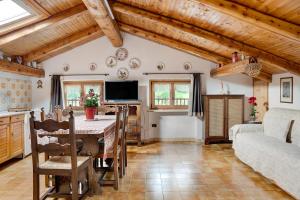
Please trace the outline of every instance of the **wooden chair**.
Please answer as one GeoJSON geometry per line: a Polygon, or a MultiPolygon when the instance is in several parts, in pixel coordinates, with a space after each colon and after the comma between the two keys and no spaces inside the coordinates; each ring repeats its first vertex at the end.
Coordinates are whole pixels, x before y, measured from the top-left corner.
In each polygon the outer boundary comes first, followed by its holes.
{"type": "Polygon", "coordinates": [[[93,174],[92,161],[90,157],[77,157],[76,148],[76,140],[74,124],[74,119],[73,114],[71,111],[69,121],[60,122],[50,119],[46,120],[42,122],[38,121],[35,121],[34,113],[32,110],[30,121],[31,141],[32,153],[33,175],[33,200],[44,199],[49,196],[56,197],[65,197],[72,198],[72,200],[76,200],[82,195],[78,195],[78,174],[84,170],[88,170],[89,187],[90,191],[92,188],[92,179],[93,174]],[[46,175],[67,176],[71,177],[72,194],[58,194],[54,193],[54,187],[52,187],[40,198],[40,188],[39,175],[46,175]],[[69,131],[69,137],[65,144],[55,143],[51,143],[43,145],[37,143],[37,130],[40,130],[48,132],[53,132],[61,129],[69,131]],[[39,163],[39,153],[46,153],[52,156],[48,160],[43,163],[39,163]]]}
{"type": "Polygon", "coordinates": [[[121,117],[123,114],[122,108],[118,108],[118,110],[116,113],[116,121],[115,126],[112,126],[108,128],[104,131],[104,151],[99,153],[95,157],[96,159],[99,158],[102,160],[111,159],[112,161],[111,166],[110,164],[109,169],[105,168],[105,169],[101,176],[99,181],[100,185],[114,185],[115,190],[118,190],[119,180],[119,176],[121,172],[122,174],[123,168],[122,169],[123,164],[122,161],[121,146],[119,145],[120,125],[121,117]],[[110,169],[113,169],[114,176],[114,180],[104,180],[104,178],[106,174],[110,169]]]}
{"type": "Polygon", "coordinates": [[[124,157],[124,176],[125,174],[125,170],[127,166],[127,141],[126,137],[127,139],[128,126],[128,122],[129,110],[129,106],[127,106],[129,105],[125,106],[124,111],[124,121],[122,129],[124,136],[124,155],[123,153],[124,157]]]}

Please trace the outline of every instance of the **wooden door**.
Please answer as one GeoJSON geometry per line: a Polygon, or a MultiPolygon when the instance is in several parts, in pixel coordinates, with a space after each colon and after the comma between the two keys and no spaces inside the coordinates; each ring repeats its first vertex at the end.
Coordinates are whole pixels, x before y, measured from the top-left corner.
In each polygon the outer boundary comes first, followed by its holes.
{"type": "Polygon", "coordinates": [[[253,94],[257,99],[257,111],[258,111],[257,115],[257,119],[258,121],[262,121],[263,117],[265,113],[268,109],[268,83],[266,82],[255,79],[253,81],[253,94]]]}
{"type": "Polygon", "coordinates": [[[5,161],[9,158],[9,125],[7,124],[3,125],[0,125],[0,163],[4,162],[5,161]]]}
{"type": "Polygon", "coordinates": [[[10,156],[13,157],[19,155],[23,153],[23,139],[24,125],[23,121],[19,121],[17,122],[11,123],[11,127],[10,134],[11,134],[10,139],[10,156]]]}
{"type": "Polygon", "coordinates": [[[244,120],[244,97],[242,96],[229,96],[227,99],[227,121],[225,133],[226,133],[226,139],[229,139],[228,133],[230,128],[235,125],[238,124],[242,124],[244,120]]]}
{"type": "Polygon", "coordinates": [[[205,143],[207,144],[211,142],[209,141],[220,141],[225,139],[225,133],[224,135],[225,125],[225,98],[222,96],[206,96],[205,107],[206,112],[205,114],[206,128],[206,132],[205,143]]]}

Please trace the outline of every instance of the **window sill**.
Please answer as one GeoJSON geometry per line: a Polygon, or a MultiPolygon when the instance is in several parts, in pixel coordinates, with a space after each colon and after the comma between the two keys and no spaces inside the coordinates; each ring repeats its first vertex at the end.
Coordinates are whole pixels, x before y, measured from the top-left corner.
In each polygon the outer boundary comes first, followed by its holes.
{"type": "Polygon", "coordinates": [[[188,110],[184,109],[152,109],[148,110],[148,112],[152,112],[165,113],[188,113],[188,110]]]}

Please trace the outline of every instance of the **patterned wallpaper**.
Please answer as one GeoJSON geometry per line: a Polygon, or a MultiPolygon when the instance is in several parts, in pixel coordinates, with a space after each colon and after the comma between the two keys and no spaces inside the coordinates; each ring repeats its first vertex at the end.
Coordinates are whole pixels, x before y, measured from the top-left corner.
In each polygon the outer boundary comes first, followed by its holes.
{"type": "Polygon", "coordinates": [[[0,111],[5,111],[9,109],[10,108],[22,108],[26,107],[30,109],[31,109],[32,105],[32,84],[31,80],[26,80],[11,78],[0,77],[0,111]]]}

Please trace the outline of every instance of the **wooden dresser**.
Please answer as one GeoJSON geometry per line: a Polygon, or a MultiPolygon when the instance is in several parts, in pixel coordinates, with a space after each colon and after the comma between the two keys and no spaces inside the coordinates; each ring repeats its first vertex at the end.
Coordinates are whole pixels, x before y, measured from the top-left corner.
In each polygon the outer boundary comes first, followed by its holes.
{"type": "Polygon", "coordinates": [[[129,107],[128,126],[127,138],[126,138],[128,142],[133,143],[131,142],[135,142],[139,145],[137,146],[141,146],[142,141],[141,136],[141,102],[139,101],[135,101],[137,102],[105,102],[104,105],[107,106],[113,107],[117,106],[121,106],[128,105],[129,107]]]}
{"type": "Polygon", "coordinates": [[[16,115],[5,117],[0,117],[0,164],[12,158],[23,154],[24,147],[23,143],[24,131],[24,116],[23,114],[21,115],[16,115]]]}
{"type": "Polygon", "coordinates": [[[229,142],[229,138],[228,134],[229,128],[236,124],[242,124],[244,121],[244,95],[204,95],[204,105],[205,127],[205,144],[215,143],[222,142],[229,142]]]}

